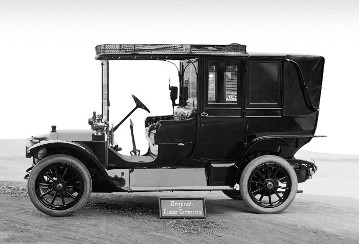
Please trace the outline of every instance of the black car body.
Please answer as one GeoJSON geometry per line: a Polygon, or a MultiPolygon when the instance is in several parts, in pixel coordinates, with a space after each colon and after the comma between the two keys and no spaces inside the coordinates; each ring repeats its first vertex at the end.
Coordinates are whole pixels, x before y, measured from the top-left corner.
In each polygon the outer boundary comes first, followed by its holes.
{"type": "Polygon", "coordinates": [[[318,121],[321,90],[324,65],[324,58],[320,56],[296,55],[252,54],[246,52],[246,46],[238,44],[222,45],[186,45],[172,44],[166,45],[148,44],[104,44],[96,47],[96,59],[101,61],[102,73],[102,115],[93,114],[89,121],[92,130],[84,131],[60,131],[54,126],[49,134],[30,138],[30,144],[26,150],[26,157],[33,157],[33,167],[29,168],[29,196],[38,209],[50,215],[59,216],[71,214],[85,203],[91,191],[96,192],[111,192],[211,190],[221,190],[231,198],[244,200],[254,212],[266,213],[281,212],[292,202],[297,191],[297,184],[306,181],[316,170],[315,163],[294,159],[294,154],[314,137],[318,121]],[[114,131],[138,108],[149,110],[137,97],[133,96],[136,106],[117,126],[110,126],[109,117],[109,77],[110,63],[116,60],[148,60],[172,62],[178,70],[179,80],[179,87],[170,87],[174,113],[169,115],[147,117],[144,124],[150,149],[142,156],[134,149],[131,155],[122,154],[114,139],[114,131]],[[68,172],[81,183],[74,185],[69,180],[68,172]],[[178,105],[176,102],[179,90],[178,105]]]}

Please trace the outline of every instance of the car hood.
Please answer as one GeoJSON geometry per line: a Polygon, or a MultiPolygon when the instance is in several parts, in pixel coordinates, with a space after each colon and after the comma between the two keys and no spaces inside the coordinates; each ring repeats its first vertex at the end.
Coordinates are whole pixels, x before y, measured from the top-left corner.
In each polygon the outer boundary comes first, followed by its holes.
{"type": "Polygon", "coordinates": [[[59,131],[51,132],[49,133],[36,136],[33,136],[30,140],[35,144],[38,142],[45,140],[52,140],[73,141],[91,141],[93,132],[92,130],[57,130],[59,131]]]}

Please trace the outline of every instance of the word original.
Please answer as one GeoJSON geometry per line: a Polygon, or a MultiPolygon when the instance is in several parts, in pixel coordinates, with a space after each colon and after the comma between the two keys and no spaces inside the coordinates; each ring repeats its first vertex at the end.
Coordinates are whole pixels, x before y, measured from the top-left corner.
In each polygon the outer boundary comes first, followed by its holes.
{"type": "Polygon", "coordinates": [[[187,202],[181,202],[171,201],[170,204],[171,207],[178,207],[182,208],[183,206],[188,207],[192,206],[192,202],[191,201],[187,202]]]}

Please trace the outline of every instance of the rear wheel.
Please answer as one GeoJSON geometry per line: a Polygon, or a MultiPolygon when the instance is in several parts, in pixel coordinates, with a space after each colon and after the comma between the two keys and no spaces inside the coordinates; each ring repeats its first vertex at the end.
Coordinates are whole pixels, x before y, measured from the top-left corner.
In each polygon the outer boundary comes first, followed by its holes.
{"type": "Polygon", "coordinates": [[[266,155],[254,159],[246,166],[242,173],[240,180],[240,192],[244,201],[254,212],[261,213],[278,213],[286,209],[291,204],[295,197],[298,184],[297,177],[293,168],[286,160],[277,156],[270,155],[266,155]]]}
{"type": "Polygon", "coordinates": [[[90,175],[86,167],[79,160],[67,155],[52,155],[38,162],[31,172],[28,181],[28,193],[31,200],[35,207],[42,212],[51,216],[67,216],[84,207],[90,195],[92,182],[90,175]]]}

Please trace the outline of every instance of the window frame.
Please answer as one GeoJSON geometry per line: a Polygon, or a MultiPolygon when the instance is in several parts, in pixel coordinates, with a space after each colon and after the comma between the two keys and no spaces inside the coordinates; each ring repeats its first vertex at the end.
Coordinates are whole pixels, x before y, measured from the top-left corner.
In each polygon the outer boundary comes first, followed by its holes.
{"type": "Polygon", "coordinates": [[[245,89],[246,96],[245,100],[245,104],[246,108],[250,109],[259,108],[278,108],[278,109],[282,108],[282,99],[283,101],[282,94],[282,60],[278,59],[266,59],[262,58],[264,59],[256,59],[248,60],[248,67],[249,67],[247,76],[245,84],[246,88],[245,89]],[[277,73],[278,71],[277,80],[277,102],[273,103],[266,102],[260,103],[251,103],[250,101],[251,93],[252,69],[251,65],[254,63],[273,63],[277,64],[277,73]]]}
{"type": "MultiPolygon", "coordinates": [[[[236,59],[234,60],[233,58],[229,59],[211,58],[212,59],[207,59],[205,60],[204,75],[204,107],[205,109],[216,108],[241,108],[242,100],[242,88],[243,90],[241,83],[241,72],[243,72],[241,68],[241,61],[240,59],[236,59]],[[228,102],[214,103],[216,102],[210,103],[208,100],[208,95],[209,89],[208,91],[209,81],[209,64],[212,63],[222,63],[226,66],[235,65],[237,66],[237,101],[235,102],[228,102]]],[[[225,70],[224,73],[226,72],[225,70]]]]}

